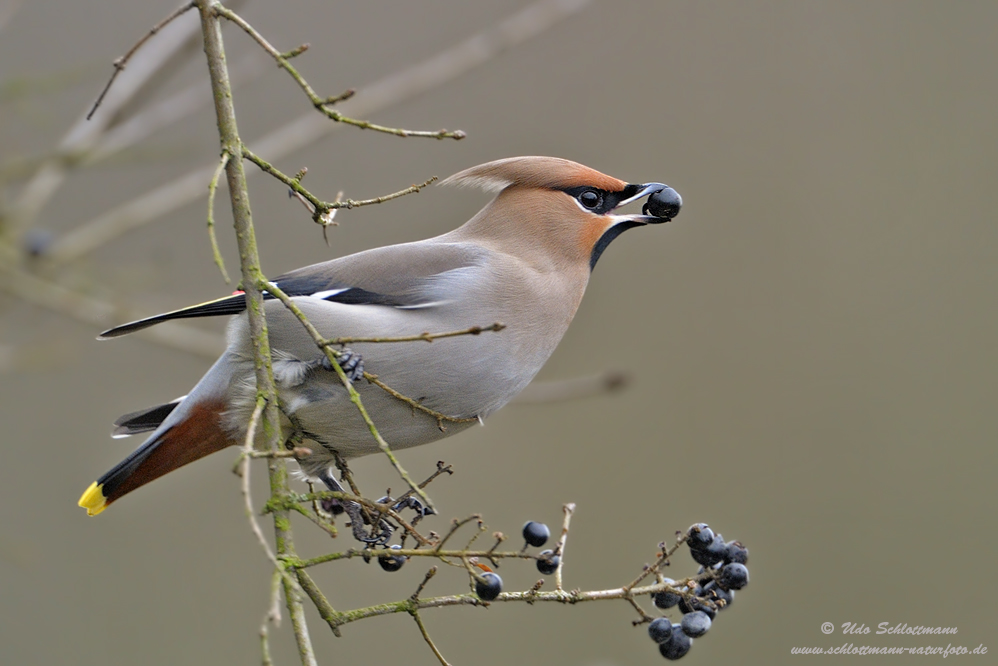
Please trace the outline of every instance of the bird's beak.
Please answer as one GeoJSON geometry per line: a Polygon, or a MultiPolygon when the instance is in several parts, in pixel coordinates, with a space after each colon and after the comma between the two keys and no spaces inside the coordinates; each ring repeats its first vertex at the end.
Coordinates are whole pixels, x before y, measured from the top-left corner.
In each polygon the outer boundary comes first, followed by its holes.
{"type": "Polygon", "coordinates": [[[644,197],[648,195],[649,199],[642,208],[642,215],[628,215],[614,216],[641,224],[656,224],[670,221],[678,214],[682,206],[682,199],[678,192],[665,184],[653,182],[639,185],[629,184],[627,189],[635,192],[619,202],[615,209],[644,197]]]}

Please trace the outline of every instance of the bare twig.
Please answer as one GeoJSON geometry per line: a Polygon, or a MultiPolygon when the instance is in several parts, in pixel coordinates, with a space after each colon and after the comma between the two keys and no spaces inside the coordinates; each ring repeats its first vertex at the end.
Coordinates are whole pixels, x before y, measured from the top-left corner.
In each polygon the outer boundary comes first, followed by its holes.
{"type": "Polygon", "coordinates": [[[436,566],[432,566],[426,573],[423,579],[413,594],[409,599],[417,600],[427,584],[436,574],[438,570],[436,566]]]}
{"type": "Polygon", "coordinates": [[[276,627],[280,626],[281,617],[280,606],[280,599],[281,581],[282,573],[281,569],[275,569],[272,575],[271,580],[270,602],[267,612],[259,629],[259,633],[261,644],[262,662],[263,666],[274,666],[270,652],[269,641],[269,630],[268,625],[272,624],[276,627]]]}
{"type": "MultiPolygon", "coordinates": [[[[495,600],[489,603],[503,602],[508,603],[525,602],[529,603],[548,602],[567,604],[611,600],[626,600],[633,597],[653,594],[664,591],[676,591],[675,586],[663,583],[658,583],[629,590],[618,588],[588,591],[574,590],[570,592],[560,591],[542,592],[535,588],[520,592],[504,592],[495,600]]],[[[369,618],[402,612],[411,613],[414,606],[418,610],[465,605],[482,606],[482,601],[472,594],[463,594],[403,600],[342,612],[334,612],[333,621],[337,626],[369,618]]],[[[306,573],[298,569],[299,575],[306,573]]],[[[303,583],[303,587],[308,593],[308,589],[303,583]]]]}
{"type": "Polygon", "coordinates": [[[224,279],[227,285],[231,282],[225,267],[218,244],[215,228],[213,212],[215,195],[219,179],[231,156],[226,152],[224,152],[214,173],[208,187],[207,223],[207,227],[212,249],[214,260],[224,279]]]}
{"type": "MultiPolygon", "coordinates": [[[[136,112],[133,116],[107,129],[94,147],[78,156],[78,164],[85,166],[102,162],[148,138],[160,130],[189,116],[211,102],[210,91],[205,89],[203,80],[199,80],[186,88],[136,112]]],[[[265,71],[263,65],[266,61],[261,53],[253,52],[230,66],[230,77],[234,90],[242,83],[257,78],[265,71]]]]}
{"type": "Polygon", "coordinates": [[[416,400],[402,394],[381,381],[378,377],[365,371],[364,378],[369,382],[377,386],[397,399],[408,404],[414,409],[422,412],[436,419],[438,428],[442,431],[446,430],[443,424],[444,421],[455,423],[472,423],[480,420],[478,416],[472,417],[455,417],[447,415],[427,407],[416,400]]]}
{"type": "Polygon", "coordinates": [[[266,451],[260,451],[254,450],[247,453],[248,457],[253,458],[291,458],[300,459],[312,455],[313,451],[309,448],[305,447],[296,447],[291,450],[275,451],[268,450],[266,451]]]}
{"type": "Polygon", "coordinates": [[[148,33],[138,40],[126,54],[113,61],[114,71],[86,117],[88,121],[98,108],[120,72],[124,70],[132,56],[151,38],[172,21],[196,6],[195,2],[191,1],[181,6],[153,27],[148,33]]]}
{"type": "Polygon", "coordinates": [[[312,601],[319,613],[321,618],[326,621],[335,636],[340,637],[341,635],[339,628],[342,614],[338,613],[332,606],[306,571],[299,569],[296,572],[302,588],[312,601]]]}
{"type": "MultiPolygon", "coordinates": [[[[453,475],[453,467],[444,463],[443,461],[438,461],[436,470],[425,480],[419,484],[420,488],[425,488],[440,475],[444,474],[453,475]]],[[[402,494],[398,499],[399,501],[403,500],[412,495],[411,489],[402,494]]]]}
{"type": "Polygon", "coordinates": [[[253,38],[266,52],[272,56],[281,68],[285,69],[299,85],[314,106],[332,120],[364,129],[368,129],[403,137],[423,137],[440,139],[449,138],[461,140],[467,135],[461,131],[417,131],[386,127],[363,120],[354,119],[327,107],[344,99],[344,95],[322,98],[316,93],[289,61],[289,57],[297,56],[307,48],[306,44],[285,55],[276,50],[267,40],[248,23],[233,11],[220,5],[216,5],[216,12],[237,25],[253,38]]]}
{"type": "MultiPolygon", "coordinates": [[[[285,583],[295,586],[295,581],[287,574],[268,543],[256,518],[256,512],[253,506],[250,487],[250,470],[249,461],[253,456],[253,448],[257,429],[267,401],[259,395],[249,422],[238,465],[238,474],[241,478],[241,491],[244,501],[244,510],[253,532],[265,553],[276,569],[286,578],[285,583]]],[[[278,612],[278,622],[280,617],[278,612]]]]}
{"type": "Polygon", "coordinates": [[[325,227],[332,223],[332,215],[335,210],[342,208],[352,209],[358,207],[383,203],[407,195],[417,193],[437,180],[436,175],[420,184],[411,186],[400,191],[374,198],[362,200],[341,200],[341,194],[332,202],[323,202],[301,185],[301,180],[305,170],[293,177],[288,176],[258,155],[254,153],[244,144],[242,148],[244,158],[254,163],[262,170],[288,186],[295,195],[305,203],[312,214],[313,220],[325,227]]]}
{"type": "Polygon", "coordinates": [[[562,592],[562,572],[564,565],[564,550],[569,530],[570,521],[576,507],[575,503],[568,503],[563,506],[564,517],[561,534],[558,542],[554,550],[554,554],[560,557],[559,565],[555,572],[555,584],[556,592],[562,592]]]}
{"type": "Polygon", "coordinates": [[[460,330],[440,333],[433,333],[425,332],[418,335],[395,337],[344,337],[328,339],[323,341],[323,346],[342,345],[356,343],[386,343],[422,341],[431,342],[437,339],[469,335],[478,335],[484,332],[494,331],[498,332],[505,328],[504,324],[497,322],[491,325],[483,327],[475,326],[460,330]]]}
{"type": "Polygon", "coordinates": [[[481,514],[473,514],[461,520],[454,519],[451,524],[450,530],[443,537],[435,546],[433,550],[433,554],[440,555],[443,546],[461,527],[473,521],[481,521],[481,514]]]}
{"type": "Polygon", "coordinates": [[[416,609],[410,613],[417,625],[425,641],[431,650],[438,659],[442,666],[450,666],[431,638],[422,620],[418,611],[416,609]]]}

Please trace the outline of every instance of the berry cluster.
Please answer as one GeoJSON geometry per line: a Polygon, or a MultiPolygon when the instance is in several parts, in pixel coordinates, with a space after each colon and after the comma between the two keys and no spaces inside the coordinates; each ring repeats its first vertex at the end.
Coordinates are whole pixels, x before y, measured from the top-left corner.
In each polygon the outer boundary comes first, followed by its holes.
{"type": "MultiPolygon", "coordinates": [[[[664,616],[651,621],[648,628],[649,636],[658,644],[661,655],[667,659],[674,660],[681,658],[690,650],[694,639],[706,634],[719,611],[727,608],[733,601],[736,591],[747,585],[749,578],[747,566],[748,550],[738,541],[725,542],[720,534],[716,534],[703,522],[692,526],[687,532],[686,541],[693,559],[701,566],[695,579],[685,591],[681,588],[653,594],[653,603],[657,608],[666,609],[677,607],[682,614],[681,622],[674,623],[664,616]]],[[[663,581],[671,585],[676,582],[666,577],[663,581]]]]}
{"type": "MultiPolygon", "coordinates": [[[[542,547],[547,541],[550,536],[550,531],[547,525],[533,521],[528,521],[523,528],[523,536],[527,546],[542,547]]],[[[538,571],[544,575],[553,575],[560,565],[560,557],[556,555],[554,550],[547,549],[541,552],[538,556],[536,564],[538,571]]]]}

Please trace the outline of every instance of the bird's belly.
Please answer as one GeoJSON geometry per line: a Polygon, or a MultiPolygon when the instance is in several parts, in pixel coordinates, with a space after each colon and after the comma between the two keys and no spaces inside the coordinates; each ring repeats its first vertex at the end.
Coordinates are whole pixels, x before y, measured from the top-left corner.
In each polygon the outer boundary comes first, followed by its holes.
{"type": "MultiPolygon", "coordinates": [[[[551,351],[524,353],[516,329],[424,341],[381,343],[349,343],[349,348],[363,357],[365,370],[394,391],[451,420],[421,410],[365,379],[353,382],[374,425],[393,450],[425,444],[461,431],[500,408],[529,383],[551,351]]],[[[284,362],[292,366],[299,361],[309,369],[302,373],[287,372],[289,379],[283,386],[278,376],[278,389],[282,410],[287,417],[288,437],[300,428],[303,437],[350,458],[377,452],[379,447],[369,427],[335,373],[319,366],[320,352],[296,320],[288,321],[284,312],[268,312],[272,346],[283,351],[284,362]]],[[[492,321],[451,321],[446,317],[422,318],[417,311],[402,317],[385,307],[385,321],[377,321],[378,306],[366,306],[362,310],[366,320],[354,323],[340,316],[336,331],[321,331],[325,336],[402,336],[458,330],[474,324],[487,326],[492,321]]],[[[229,421],[234,430],[247,421],[256,401],[250,351],[247,345],[241,351],[245,381],[234,383],[230,390],[229,421]]]]}

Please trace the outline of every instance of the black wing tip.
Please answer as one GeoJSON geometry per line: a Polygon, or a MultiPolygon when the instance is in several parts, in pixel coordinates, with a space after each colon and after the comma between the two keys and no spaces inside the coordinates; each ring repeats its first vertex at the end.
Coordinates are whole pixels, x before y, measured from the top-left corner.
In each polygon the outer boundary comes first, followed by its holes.
{"type": "Polygon", "coordinates": [[[108,340],[120,337],[152,325],[159,322],[157,321],[139,320],[113,327],[102,332],[95,338],[98,340],[108,340]]]}
{"type": "Polygon", "coordinates": [[[230,315],[240,314],[245,308],[245,296],[239,291],[238,293],[193,306],[137,320],[114,327],[104,331],[97,336],[97,340],[106,340],[116,338],[141,330],[163,322],[178,319],[230,315]]]}

